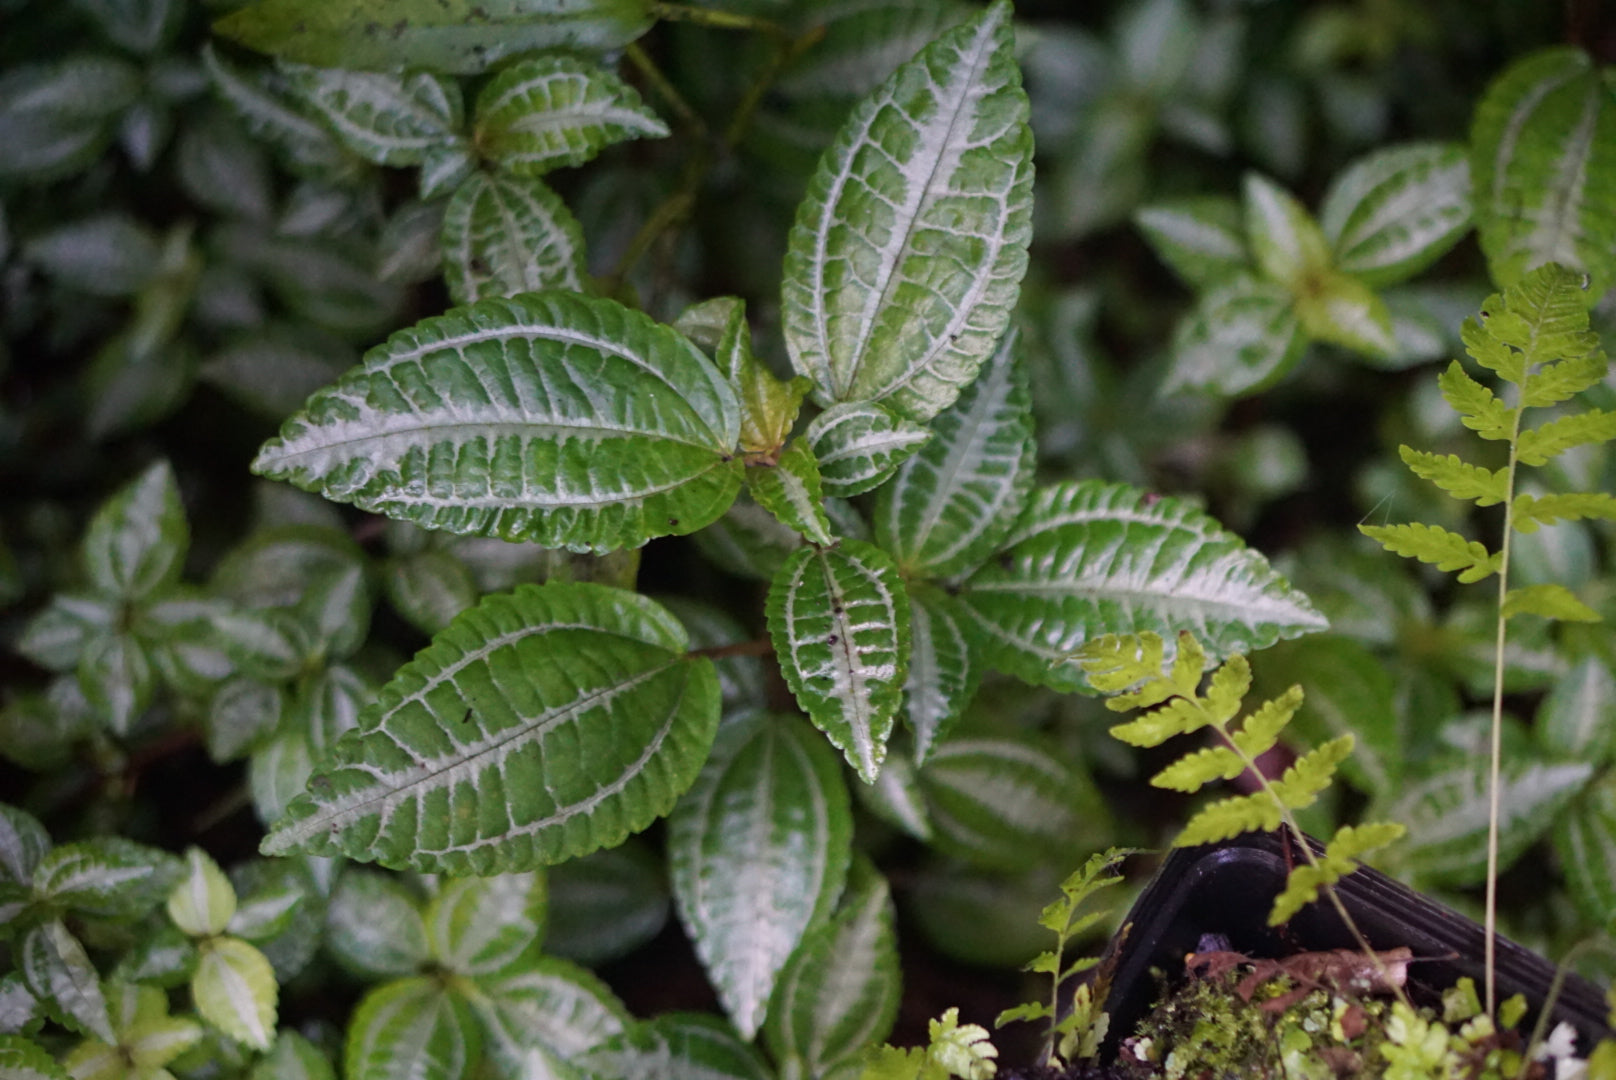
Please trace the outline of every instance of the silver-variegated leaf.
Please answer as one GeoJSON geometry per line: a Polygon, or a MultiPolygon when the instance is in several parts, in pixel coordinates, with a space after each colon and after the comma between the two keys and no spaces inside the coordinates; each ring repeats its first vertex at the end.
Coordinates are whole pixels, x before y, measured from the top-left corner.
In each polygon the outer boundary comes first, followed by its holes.
{"type": "Polygon", "coordinates": [[[720,692],[710,659],[686,656],[686,633],[673,615],[640,595],[595,584],[550,582],[487,598],[464,613],[398,672],[334,749],[264,842],[266,855],[303,850],[456,874],[489,874],[527,870],[612,845],[666,813],[695,777],[707,754],[717,724],[720,692]]]}
{"type": "Polygon", "coordinates": [[[166,461],[158,461],[117,492],[98,509],[87,530],[81,548],[86,574],[91,584],[103,593],[131,600],[142,598],[179,579],[189,543],[189,532],[174,473],[166,461]]]}
{"type": "Polygon", "coordinates": [[[754,464],[747,471],[748,490],[755,502],[773,515],[778,521],[814,544],[824,546],[835,542],[824,506],[824,489],[814,452],[805,441],[796,441],[778,454],[774,462],[754,464]]]}
{"type": "MultiPolygon", "coordinates": [[[[1491,796],[1486,759],[1467,758],[1454,762],[1426,778],[1405,787],[1383,817],[1406,824],[1409,833],[1392,856],[1426,880],[1462,886],[1479,884],[1486,878],[1489,811],[1491,796]]],[[[1545,836],[1593,775],[1594,767],[1586,763],[1554,763],[1506,760],[1498,791],[1499,814],[1498,855],[1500,869],[1509,867],[1533,842],[1545,836]]]]}
{"type": "Polygon", "coordinates": [[[223,59],[209,41],[201,52],[202,63],[216,94],[229,105],[249,134],[280,149],[295,173],[326,178],[351,178],[364,164],[337,141],[328,129],[297,106],[283,90],[277,91],[268,84],[273,72],[242,69],[223,59]]]}
{"type": "Polygon", "coordinates": [[[1087,685],[1070,656],[1086,641],[1105,634],[1131,634],[1149,630],[1170,638],[1182,629],[1192,632],[1214,656],[1258,651],[1279,640],[1326,628],[1326,619],[1258,553],[1207,515],[1179,498],[1161,497],[1124,485],[1084,481],[1055,484],[1036,492],[1001,552],[967,579],[957,599],[968,630],[990,664],[1025,681],[1071,692],[1087,685]]]}
{"type": "Polygon", "coordinates": [[[860,805],[880,819],[929,845],[933,835],[927,812],[924,796],[920,788],[917,769],[909,755],[893,755],[884,763],[875,783],[855,789],[860,805]]]}
{"type": "Polygon", "coordinates": [[[1232,397],[1254,392],[1278,380],[1299,360],[1307,342],[1289,290],[1277,283],[1243,276],[1201,295],[1193,312],[1182,321],[1175,332],[1171,367],[1163,383],[1163,391],[1200,390],[1232,397]]]}
{"type": "Polygon", "coordinates": [[[791,233],[784,268],[782,324],[795,370],[812,378],[820,402],[880,401],[908,419],[924,422],[949,405],[985,362],[1007,327],[1025,269],[1031,230],[1032,143],[1027,101],[1014,60],[1010,4],[1000,1],[976,18],[934,40],[857,106],[820,162],[791,233]]]}
{"type": "Polygon", "coordinates": [[[260,950],[242,939],[229,936],[217,936],[199,942],[197,967],[191,981],[192,996],[203,1019],[230,1038],[252,1049],[268,1050],[275,1037],[278,1001],[278,985],[272,965],[260,950]]]}
{"type": "Polygon", "coordinates": [[[1172,268],[1185,283],[1198,290],[1210,289],[1234,277],[1251,273],[1254,269],[1246,244],[1239,204],[1226,196],[1196,196],[1145,206],[1135,213],[1135,223],[1158,256],[1172,268]]]}
{"type": "Polygon", "coordinates": [[[829,922],[809,933],[782,972],[762,1035],[784,1074],[820,1078],[888,1038],[896,1017],[902,991],[893,910],[887,882],[872,865],[857,866],[840,905],[829,922]]]}
{"type": "Polygon", "coordinates": [[[852,817],[849,797],[835,755],[818,735],[794,717],[759,713],[726,722],[697,781],[669,818],[670,873],[677,907],[729,1015],[742,1036],[750,1040],[761,1026],[779,974],[811,925],[827,917],[841,892],[851,860],[852,817]]]}
{"type": "Polygon", "coordinates": [[[835,548],[802,547],[790,555],[770,583],[766,607],[770,635],[787,684],[811,721],[831,739],[866,783],[873,782],[882,763],[907,674],[909,647],[909,602],[898,568],[887,553],[868,543],[848,539],[835,548]]]}
{"type": "Polygon", "coordinates": [[[174,925],[192,938],[210,938],[223,933],[236,911],[237,897],[233,886],[214,860],[199,847],[192,846],[187,850],[184,876],[176,883],[167,900],[167,912],[174,925]]]}
{"type": "Polygon", "coordinates": [[[660,138],[669,135],[669,127],[644,104],[636,90],[609,70],[568,55],[553,54],[522,60],[501,70],[478,95],[474,141],[480,153],[506,171],[521,175],[538,175],[555,168],[582,164],[613,143],[636,138],[660,138]]]}
{"type": "MultiPolygon", "coordinates": [[[[0,802],[0,884],[20,886],[22,892],[31,887],[35,871],[52,847],[48,832],[39,821],[27,812],[0,802]]],[[[13,912],[0,908],[8,920],[13,912]]]]}
{"type": "Polygon", "coordinates": [[[399,877],[356,868],[342,875],[327,907],[325,941],[332,954],[344,968],[368,981],[415,974],[430,962],[432,953],[419,900],[399,877]]]}
{"type": "Polygon", "coordinates": [[[458,304],[548,289],[581,291],[586,278],[585,245],[580,225],[557,193],[539,179],[502,176],[479,172],[467,178],[455,190],[445,210],[442,236],[443,270],[451,298],[458,304]]]}
{"type": "Polygon", "coordinates": [[[1553,261],[1589,274],[1588,304],[1600,298],[1616,279],[1616,98],[1611,95],[1608,75],[1581,48],[1562,46],[1537,51],[1518,60],[1495,79],[1477,106],[1470,139],[1478,234],[1494,280],[1506,288],[1540,265],[1553,261]]]}
{"type": "Polygon", "coordinates": [[[739,434],[739,409],[733,393],[709,360],[682,336],[617,303],[563,292],[545,292],[475,303],[395,334],[337,383],[319,392],[258,453],[255,472],[426,527],[598,552],[639,545],[654,536],[692,532],[719,517],[741,487],[741,462],[732,454],[739,434]]]}
{"type": "Polygon", "coordinates": [[[911,648],[908,674],[904,691],[904,716],[914,737],[914,762],[924,766],[932,751],[945,740],[974,695],[979,674],[971,663],[968,639],[953,608],[953,601],[944,591],[920,582],[909,583],[911,619],[911,648]]]}
{"type": "Polygon", "coordinates": [[[760,1055],[715,1016],[690,1013],[667,1013],[635,1026],[586,1053],[575,1061],[592,1080],[772,1080],[774,1075],[760,1055]]]}
{"type": "Polygon", "coordinates": [[[1616,677],[1601,659],[1591,656],[1581,661],[1557,681],[1539,708],[1532,728],[1538,743],[1552,756],[1603,766],[1616,750],[1616,677]]]}
{"type": "Polygon", "coordinates": [[[424,975],[391,981],[371,990],[361,1001],[348,1025],[343,1074],[349,1080],[459,1080],[479,1057],[482,1039],[481,1027],[467,1002],[437,979],[424,975]]]}
{"type": "Polygon", "coordinates": [[[1590,925],[1607,926],[1616,915],[1616,776],[1607,774],[1592,783],[1558,818],[1554,826],[1553,841],[1572,901],[1590,925]]]}
{"type": "Polygon", "coordinates": [[[1331,245],[1336,269],[1356,276],[1369,285],[1379,287],[1408,279],[1431,264],[1460,240],[1470,227],[1472,206],[1469,162],[1464,148],[1456,143],[1412,143],[1376,151],[1351,165],[1334,179],[1320,208],[1320,226],[1331,245]]]}
{"type": "Polygon", "coordinates": [[[463,105],[458,82],[425,73],[408,75],[384,74],[287,63],[281,71],[292,90],[320,116],[345,146],[366,160],[376,164],[399,167],[421,164],[429,155],[462,142],[463,105]]]}
{"type": "Polygon", "coordinates": [[[470,983],[467,1000],[484,1028],[489,1059],[502,1080],[569,1080],[572,1074],[560,1071],[565,1063],[623,1033],[631,1022],[629,1014],[604,983],[589,972],[566,961],[545,956],[504,975],[478,978],[470,983]]]}
{"type": "Polygon", "coordinates": [[[31,993],[47,1005],[71,1028],[93,1036],[108,1044],[116,1043],[107,1001],[98,974],[84,947],[58,918],[36,926],[26,933],[16,951],[16,962],[31,993]]]}
{"type": "Polygon", "coordinates": [[[0,1075],[9,1080],[69,1080],[70,1075],[47,1051],[31,1040],[15,1034],[2,1034],[0,1038],[0,1075]]]}
{"type": "Polygon", "coordinates": [[[823,412],[810,423],[803,436],[817,460],[826,493],[837,497],[851,497],[869,491],[882,483],[905,461],[933,436],[928,428],[896,416],[881,406],[865,402],[838,404],[823,412]]]}
{"type": "Polygon", "coordinates": [[[663,861],[644,845],[631,840],[621,845],[568,861],[546,871],[549,894],[548,925],[544,943],[546,953],[593,967],[629,954],[656,937],[667,923],[671,904],[663,861]]]}
{"type": "Polygon", "coordinates": [[[33,878],[33,895],[39,901],[90,916],[113,918],[133,918],[142,915],[162,901],[181,874],[180,862],[167,853],[117,837],[100,837],[55,847],[39,863],[33,878]]]}
{"type": "Polygon", "coordinates": [[[278,1033],[274,1046],[261,1058],[248,1075],[251,1080],[336,1080],[336,1073],[326,1054],[308,1039],[294,1031],[287,1029],[278,1033]]]}
{"type": "Polygon", "coordinates": [[[1248,173],[1244,179],[1243,194],[1247,245],[1257,266],[1267,278],[1298,292],[1303,290],[1308,279],[1331,266],[1330,247],[1319,226],[1301,203],[1289,192],[1259,173],[1248,173]]]}
{"type": "Polygon", "coordinates": [[[896,478],[879,492],[874,517],[877,541],[909,575],[943,579],[972,569],[996,549],[1021,512],[1034,477],[1035,453],[1031,397],[1017,332],[1009,332],[977,378],[932,424],[934,438],[900,466],[896,478]]]}
{"type": "Polygon", "coordinates": [[[454,878],[443,882],[424,915],[431,951],[442,970],[464,976],[494,975],[510,968],[535,951],[544,933],[547,900],[544,875],[528,872],[477,878],[454,878]]]}
{"type": "Polygon", "coordinates": [[[978,865],[1006,869],[1024,869],[1047,861],[1054,852],[1076,848],[1096,851],[1110,842],[1112,824],[1101,797],[1088,776],[1064,762],[1053,747],[1028,739],[976,736],[950,739],[936,749],[919,775],[937,848],[978,865]]]}

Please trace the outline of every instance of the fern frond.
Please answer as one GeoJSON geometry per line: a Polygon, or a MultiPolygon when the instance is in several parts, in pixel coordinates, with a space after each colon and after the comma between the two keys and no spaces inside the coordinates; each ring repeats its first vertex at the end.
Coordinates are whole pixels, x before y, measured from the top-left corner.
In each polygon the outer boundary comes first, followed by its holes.
{"type": "Polygon", "coordinates": [[[1072,654],[1072,658],[1083,670],[1091,687],[1102,694],[1115,695],[1107,703],[1110,708],[1115,700],[1135,702],[1124,708],[1149,707],[1158,704],[1172,696],[1172,685],[1161,675],[1166,647],[1160,636],[1148,631],[1135,635],[1106,635],[1088,642],[1072,654]]]}
{"type": "Polygon", "coordinates": [[[1502,617],[1507,620],[1517,615],[1534,615],[1553,620],[1577,622],[1597,622],[1602,620],[1598,613],[1578,599],[1565,587],[1551,583],[1512,589],[1506,594],[1501,610],[1502,617]]]}
{"type": "Polygon", "coordinates": [[[1210,803],[1193,816],[1175,840],[1173,846],[1185,847],[1222,841],[1252,831],[1273,831],[1283,823],[1283,811],[1279,803],[1265,791],[1251,795],[1234,796],[1210,803]]]}
{"type": "Polygon", "coordinates": [[[1292,869],[1287,879],[1286,887],[1276,899],[1269,917],[1269,926],[1281,925],[1308,904],[1317,899],[1320,891],[1335,884],[1358,867],[1355,860],[1400,838],[1406,831],[1400,823],[1367,823],[1357,827],[1345,826],[1338,830],[1315,865],[1298,865],[1292,869]]]}
{"type": "Polygon", "coordinates": [[[1231,747],[1217,746],[1202,749],[1186,755],[1158,772],[1150,781],[1151,786],[1188,793],[1198,790],[1206,784],[1218,780],[1232,780],[1246,769],[1245,761],[1231,747]]]}
{"type": "Polygon", "coordinates": [[[1274,796],[1292,811],[1304,809],[1316,801],[1319,794],[1329,786],[1337,766],[1351,754],[1355,741],[1350,733],[1322,744],[1297,759],[1271,787],[1274,796]]]}
{"type": "Polygon", "coordinates": [[[1507,496],[1508,475],[1505,469],[1492,470],[1465,462],[1456,455],[1442,455],[1413,449],[1405,445],[1399,448],[1400,457],[1415,475],[1432,483],[1453,498],[1475,502],[1477,506],[1486,507],[1501,503],[1507,496]]]}
{"type": "Polygon", "coordinates": [[[881,1046],[868,1056],[859,1075],[859,1080],[948,1080],[948,1073],[940,1067],[931,1063],[927,1053],[923,1048],[901,1049],[890,1046],[881,1046]]]}
{"type": "Polygon", "coordinates": [[[1195,636],[1187,631],[1181,631],[1177,637],[1177,649],[1168,678],[1176,692],[1189,698],[1195,695],[1207,666],[1207,657],[1204,649],[1195,636]]]}
{"type": "Polygon", "coordinates": [[[1560,520],[1581,520],[1586,518],[1616,520],[1616,497],[1606,493],[1555,493],[1543,495],[1521,494],[1512,503],[1512,519],[1516,530],[1523,533],[1534,533],[1541,525],[1551,525],[1560,520]]]}
{"type": "Polygon", "coordinates": [[[1535,369],[1569,358],[1583,357],[1599,349],[1597,338],[1589,335],[1585,276],[1552,262],[1532,271],[1501,294],[1492,295],[1484,303],[1479,318],[1466,321],[1460,333],[1470,355],[1502,378],[1525,389],[1535,369]]]}
{"type": "Polygon", "coordinates": [[[1603,380],[1608,369],[1608,359],[1599,345],[1597,336],[1590,333],[1583,335],[1589,347],[1583,354],[1569,354],[1566,359],[1545,365],[1542,369],[1529,375],[1522,394],[1522,406],[1527,407],[1544,407],[1556,405],[1597,384],[1603,380]]]}
{"type": "Polygon", "coordinates": [[[1198,701],[1192,698],[1176,697],[1167,703],[1127,723],[1114,726],[1109,730],[1112,736],[1130,745],[1143,748],[1155,747],[1175,736],[1194,732],[1210,723],[1210,717],[1198,701]]]}
{"type": "Polygon", "coordinates": [[[1254,760],[1276,744],[1280,733],[1303,703],[1304,693],[1301,685],[1292,685],[1281,695],[1266,702],[1246,718],[1240,731],[1232,736],[1237,751],[1254,760]]]}
{"type": "Polygon", "coordinates": [[[1444,571],[1459,571],[1458,580],[1467,583],[1482,580],[1499,570],[1499,556],[1489,552],[1480,542],[1471,541],[1438,526],[1411,523],[1391,526],[1358,526],[1360,532],[1377,541],[1393,553],[1431,564],[1444,571]]]}
{"type": "Polygon", "coordinates": [[[1460,417],[1464,426],[1474,431],[1482,438],[1495,441],[1511,439],[1514,428],[1512,411],[1488,388],[1468,375],[1459,361],[1454,360],[1439,378],[1439,386],[1444,398],[1460,417]]]}
{"type": "Polygon", "coordinates": [[[1208,683],[1208,688],[1204,698],[1204,706],[1209,718],[1209,722],[1222,729],[1238,714],[1244,697],[1250,690],[1252,678],[1249,662],[1243,655],[1233,655],[1215,670],[1208,683]]]}
{"type": "Polygon", "coordinates": [[[991,1043],[989,1034],[984,1028],[974,1024],[958,1024],[958,1008],[950,1008],[939,1019],[931,1020],[928,1026],[930,1044],[926,1052],[927,1058],[962,1080],[990,1080],[996,1073],[997,1048],[991,1043]]]}
{"type": "Polygon", "coordinates": [[[1113,872],[1125,859],[1139,853],[1139,849],[1113,847],[1090,856],[1083,866],[1072,872],[1061,884],[1062,900],[1056,901],[1045,909],[1045,914],[1057,909],[1064,912],[1060,926],[1053,926],[1041,920],[1042,925],[1061,933],[1077,907],[1093,895],[1120,882],[1121,878],[1113,872]]]}
{"type": "Polygon", "coordinates": [[[1518,460],[1527,465],[1540,466],[1562,453],[1577,446],[1602,444],[1616,439],[1616,412],[1591,409],[1582,413],[1561,417],[1521,433],[1517,452],[1518,460]]]}

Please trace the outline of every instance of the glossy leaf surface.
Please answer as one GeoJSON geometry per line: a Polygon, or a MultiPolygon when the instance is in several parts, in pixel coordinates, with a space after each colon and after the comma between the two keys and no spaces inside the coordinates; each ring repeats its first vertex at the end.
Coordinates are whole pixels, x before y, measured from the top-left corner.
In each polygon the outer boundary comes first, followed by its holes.
{"type": "Polygon", "coordinates": [[[583,237],[579,224],[557,194],[540,180],[477,173],[459,184],[446,207],[443,226],[443,268],[450,295],[457,304],[548,289],[581,291],[586,274],[583,237]]]}
{"type": "Polygon", "coordinates": [[[479,151],[505,171],[522,175],[538,175],[557,167],[578,165],[594,157],[605,146],[631,138],[659,138],[668,135],[668,128],[641,100],[638,93],[609,70],[562,54],[525,59],[501,70],[478,97],[475,139],[479,151]]]}
{"type": "Polygon", "coordinates": [[[719,688],[710,660],[684,657],[685,633],[673,616],[643,597],[598,585],[556,583],[489,597],[463,614],[397,674],[361,716],[358,730],[344,737],[263,844],[268,855],[297,849],[446,872],[484,874],[530,869],[617,843],[664,813],[693,780],[711,744],[719,706],[719,688]]]}
{"type": "Polygon", "coordinates": [[[907,418],[923,422],[947,406],[975,375],[1006,329],[1025,269],[1031,222],[1032,139],[1013,49],[1009,4],[1001,3],[931,43],[857,106],[819,165],[792,231],[784,268],[783,327],[795,369],[813,379],[820,402],[880,401],[907,418]]]}
{"type": "Polygon", "coordinates": [[[614,302],[551,292],[477,303],[397,333],[333,386],[321,391],[259,451],[254,471],[427,527],[537,541],[545,546],[598,551],[638,545],[653,536],[694,531],[721,515],[740,487],[740,462],[731,456],[740,428],[735,396],[707,359],[679,335],[614,302]]]}

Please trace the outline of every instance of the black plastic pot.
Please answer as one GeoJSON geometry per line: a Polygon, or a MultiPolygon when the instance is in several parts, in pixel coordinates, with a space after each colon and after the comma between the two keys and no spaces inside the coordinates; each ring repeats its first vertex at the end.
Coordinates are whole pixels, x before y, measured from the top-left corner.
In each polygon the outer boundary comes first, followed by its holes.
{"type": "MultiPolygon", "coordinates": [[[[1113,976],[1106,1007],[1111,1019],[1101,1061],[1114,1061],[1120,1041],[1133,1031],[1157,999],[1160,988],[1153,967],[1172,981],[1182,975],[1185,955],[1201,948],[1203,935],[1223,935],[1231,949],[1259,958],[1280,958],[1300,952],[1358,947],[1331,904],[1324,900],[1308,906],[1280,929],[1268,928],[1267,916],[1288,872],[1287,851],[1279,835],[1257,833],[1220,844],[1173,851],[1135,903],[1105,958],[1113,976]]],[[[1408,967],[1410,996],[1419,1004],[1439,1004],[1441,992],[1465,975],[1474,978],[1479,993],[1484,981],[1484,931],[1478,924],[1370,868],[1362,868],[1335,886],[1350,916],[1376,950],[1408,946],[1418,960],[1408,967]]],[[[1496,986],[1500,1001],[1521,992],[1529,1004],[1525,1031],[1535,1022],[1548,997],[1556,965],[1515,943],[1499,937],[1496,943],[1496,986]]],[[[1579,1049],[1586,1054],[1597,1040],[1612,1036],[1602,991],[1583,978],[1567,975],[1551,1008],[1551,1022],[1568,1021],[1579,1032],[1579,1049]]]]}

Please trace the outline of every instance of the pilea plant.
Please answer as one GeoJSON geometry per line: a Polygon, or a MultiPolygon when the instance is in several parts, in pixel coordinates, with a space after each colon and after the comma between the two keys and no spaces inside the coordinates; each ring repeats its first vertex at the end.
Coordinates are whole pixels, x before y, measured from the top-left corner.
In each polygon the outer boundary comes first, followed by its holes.
{"type": "MultiPolygon", "coordinates": [[[[1552,259],[1610,283],[1611,108],[1599,59],[1567,45],[1527,55],[1484,88],[1498,60],[1564,36],[1553,14],[1430,16],[1409,2],[1322,13],[1152,0],[1101,9],[902,0],[540,1],[501,5],[0,0],[0,598],[6,655],[0,709],[0,1065],[25,1077],[306,1080],[550,1076],[851,1077],[892,1030],[914,1043],[943,1006],[900,1012],[899,934],[911,996],[934,1001],[940,956],[1013,967],[1044,947],[1036,914],[1064,868],[1111,843],[1158,840],[1157,803],[1107,800],[1132,788],[1132,759],[1108,745],[1076,652],[1104,634],[1192,632],[1214,660],[1264,648],[1258,678],[1309,685],[1300,739],[1358,738],[1345,780],[1414,826],[1389,859],[1440,884],[1469,885],[1476,830],[1443,835],[1429,793],[1473,744],[1454,686],[1470,687],[1481,621],[1436,622],[1423,583],[1321,545],[1361,512],[1338,475],[1384,483],[1373,448],[1333,437],[1310,403],[1340,397],[1343,366],[1300,359],[1335,342],[1382,369],[1445,354],[1442,338],[1481,294],[1468,221],[1501,283],[1552,259]],[[1194,397],[1161,393],[1168,328],[1185,307],[1119,220],[1145,195],[1185,212],[1145,237],[1177,270],[1234,269],[1264,300],[1209,322],[1194,397]],[[1178,196],[1235,190],[1256,169],[1322,205],[1316,226],[1276,181],[1249,181],[1252,211],[1178,196]],[[1291,555],[1281,574],[1220,519],[1291,555]],[[1366,354],[1337,322],[1379,335],[1366,354]],[[1303,501],[1331,512],[1285,527],[1303,501]]],[[[1528,810],[1503,822],[1505,856],[1528,849],[1569,802],[1559,851],[1613,849],[1599,702],[1611,658],[1597,639],[1513,634],[1517,691],[1554,684],[1526,750],[1528,810]]],[[[1616,911],[1606,860],[1563,857],[1567,885],[1513,911],[1534,941],[1570,935],[1616,911]]],[[[893,1075],[988,1075],[995,1001],[939,1020],[933,1049],[881,1055],[893,1075]]],[[[1354,422],[1428,423],[1402,383],[1358,371],[1354,422]]],[[[1598,608],[1600,554],[1552,551],[1517,537],[1518,579],[1573,564],[1598,608]]],[[[1597,489],[1606,464],[1592,447],[1557,460],[1597,489]]],[[[1058,975],[1083,920],[1059,908],[1058,975]]],[[[1054,1043],[1067,1062],[1085,1050],[1077,1022],[1054,1043]]]]}

